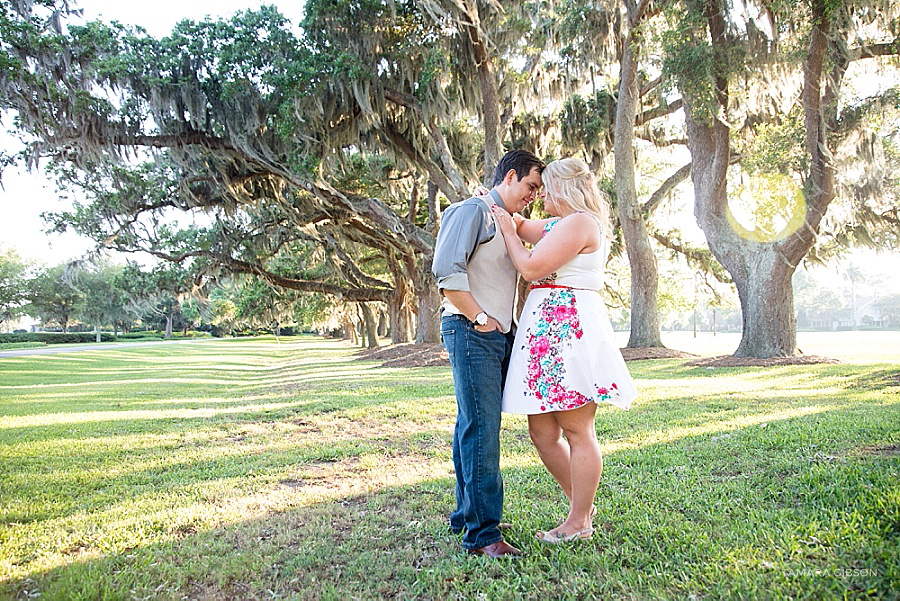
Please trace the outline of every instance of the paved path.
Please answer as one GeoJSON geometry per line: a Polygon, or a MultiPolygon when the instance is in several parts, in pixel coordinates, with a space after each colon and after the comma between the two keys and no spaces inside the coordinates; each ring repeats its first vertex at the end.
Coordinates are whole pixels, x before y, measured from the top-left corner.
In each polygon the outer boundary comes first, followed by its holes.
{"type": "Polygon", "coordinates": [[[165,344],[168,345],[195,342],[196,340],[159,340],[155,341],[114,343],[105,343],[85,345],[79,344],[56,345],[23,349],[6,350],[0,351],[0,358],[5,357],[63,353],[90,350],[107,350],[165,344]]]}

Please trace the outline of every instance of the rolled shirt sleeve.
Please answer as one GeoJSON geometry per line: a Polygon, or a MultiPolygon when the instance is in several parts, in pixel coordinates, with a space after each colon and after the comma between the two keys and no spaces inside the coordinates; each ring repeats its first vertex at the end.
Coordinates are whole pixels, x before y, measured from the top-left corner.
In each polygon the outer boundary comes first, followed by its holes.
{"type": "Polygon", "coordinates": [[[486,215],[487,207],[479,200],[474,202],[466,201],[451,206],[444,212],[436,244],[432,266],[432,271],[439,289],[461,290],[470,291],[467,272],[467,264],[478,245],[491,239],[495,233],[494,220],[488,220],[486,215]]]}

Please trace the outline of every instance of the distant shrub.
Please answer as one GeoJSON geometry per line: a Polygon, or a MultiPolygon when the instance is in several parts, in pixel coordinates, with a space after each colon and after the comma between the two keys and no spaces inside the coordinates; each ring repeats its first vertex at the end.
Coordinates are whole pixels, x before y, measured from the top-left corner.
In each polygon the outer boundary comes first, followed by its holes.
{"type": "MultiPolygon", "coordinates": [[[[96,333],[68,333],[42,332],[34,333],[20,333],[0,334],[0,343],[40,342],[50,344],[89,343],[96,342],[96,333]]],[[[112,342],[116,340],[116,337],[109,333],[101,333],[101,342],[112,342]]]]}
{"type": "Polygon", "coordinates": [[[163,338],[162,334],[152,331],[142,331],[138,332],[133,332],[125,334],[118,334],[118,340],[159,340],[163,338]]]}
{"type": "Polygon", "coordinates": [[[209,332],[203,332],[190,330],[186,333],[176,333],[174,337],[181,338],[185,338],[189,339],[194,338],[208,338],[212,336],[209,332]]]}
{"type": "MultiPolygon", "coordinates": [[[[131,332],[127,334],[120,334],[118,337],[119,340],[162,340],[166,338],[163,331],[147,331],[131,332]]],[[[207,338],[211,335],[207,332],[200,332],[189,330],[186,334],[180,331],[173,332],[173,338],[178,339],[207,338]]]]}

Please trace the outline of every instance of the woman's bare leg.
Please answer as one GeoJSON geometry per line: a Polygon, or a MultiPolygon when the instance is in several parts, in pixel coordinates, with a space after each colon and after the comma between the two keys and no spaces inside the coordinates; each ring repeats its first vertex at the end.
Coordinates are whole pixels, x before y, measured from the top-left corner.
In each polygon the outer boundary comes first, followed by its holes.
{"type": "Polygon", "coordinates": [[[569,443],[562,438],[563,431],[553,413],[528,415],[529,433],[532,441],[544,465],[559,484],[571,505],[572,495],[572,487],[569,443]]]}
{"type": "Polygon", "coordinates": [[[567,519],[553,531],[563,534],[569,534],[591,527],[591,512],[602,472],[602,457],[596,437],[594,418],[597,404],[591,402],[577,409],[552,413],[562,430],[570,446],[570,471],[569,480],[572,484],[570,499],[570,510],[567,519]]]}

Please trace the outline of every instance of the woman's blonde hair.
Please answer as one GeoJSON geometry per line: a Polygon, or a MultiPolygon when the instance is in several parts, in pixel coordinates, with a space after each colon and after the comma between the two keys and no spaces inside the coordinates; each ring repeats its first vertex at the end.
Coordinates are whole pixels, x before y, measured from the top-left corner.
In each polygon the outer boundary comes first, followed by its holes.
{"type": "Polygon", "coordinates": [[[577,158],[564,158],[549,163],[542,173],[542,179],[546,195],[552,197],[554,202],[559,202],[566,205],[576,212],[586,212],[598,217],[604,235],[610,237],[612,232],[610,222],[610,204],[605,193],[600,190],[597,184],[596,178],[585,162],[577,158]]]}

